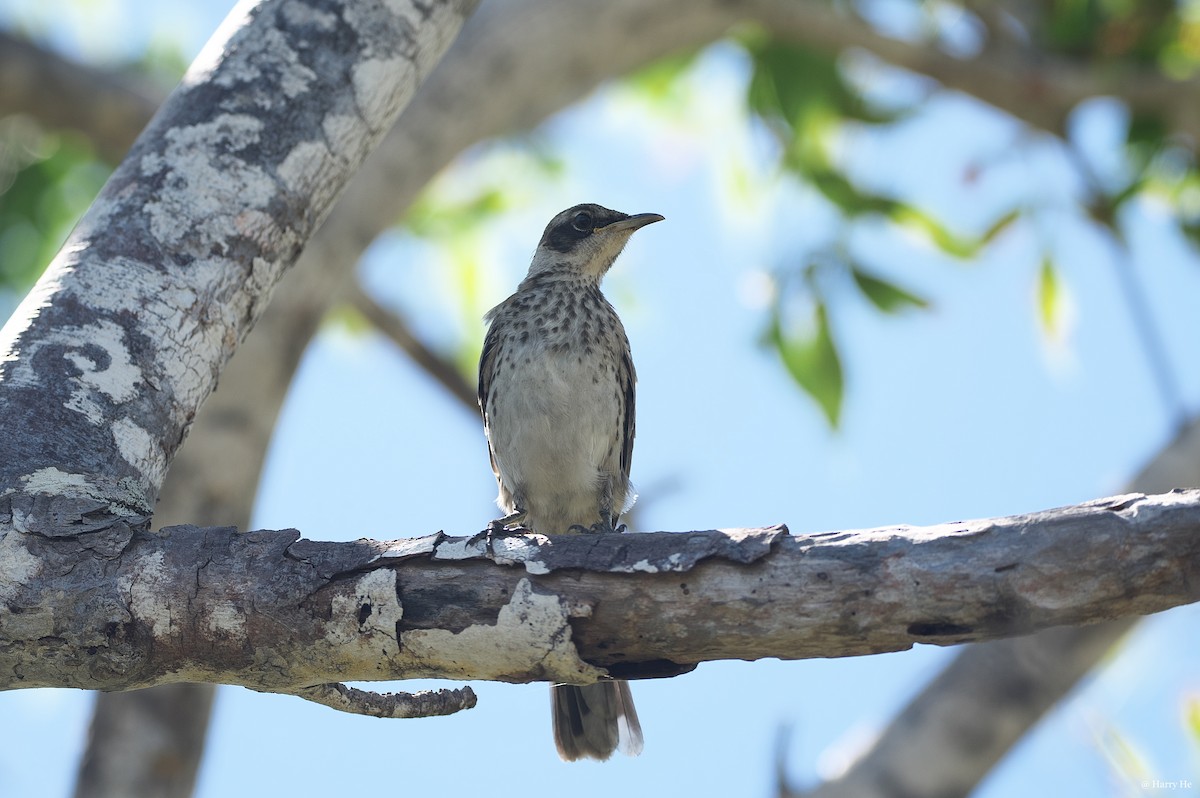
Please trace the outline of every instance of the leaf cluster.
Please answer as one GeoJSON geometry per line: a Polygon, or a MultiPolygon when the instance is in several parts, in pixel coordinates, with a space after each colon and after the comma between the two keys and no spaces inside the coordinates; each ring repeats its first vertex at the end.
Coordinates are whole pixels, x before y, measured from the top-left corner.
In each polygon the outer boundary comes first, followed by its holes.
{"type": "Polygon", "coordinates": [[[47,132],[24,116],[12,116],[0,121],[0,289],[15,293],[23,292],[35,281],[106,180],[110,169],[97,159],[88,143],[77,135],[61,132],[47,132]]]}

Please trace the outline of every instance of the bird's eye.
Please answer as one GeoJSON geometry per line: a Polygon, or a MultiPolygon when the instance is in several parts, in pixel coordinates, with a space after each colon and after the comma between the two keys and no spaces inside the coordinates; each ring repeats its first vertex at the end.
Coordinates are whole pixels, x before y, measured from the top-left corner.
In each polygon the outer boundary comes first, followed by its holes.
{"type": "Polygon", "coordinates": [[[592,215],[587,212],[580,212],[575,215],[572,220],[572,225],[574,229],[580,232],[591,232],[594,228],[594,221],[592,215]]]}

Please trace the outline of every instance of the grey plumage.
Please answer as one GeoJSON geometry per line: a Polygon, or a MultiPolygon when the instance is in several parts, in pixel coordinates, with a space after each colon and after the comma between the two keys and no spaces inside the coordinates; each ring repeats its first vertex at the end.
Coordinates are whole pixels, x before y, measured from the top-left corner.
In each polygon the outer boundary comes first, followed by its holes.
{"type": "MultiPolygon", "coordinates": [[[[634,436],[635,373],[625,332],[618,315],[600,292],[599,283],[636,229],[664,218],[656,214],[627,215],[591,203],[566,210],[551,219],[540,241],[527,274],[515,293],[487,314],[490,322],[480,363],[479,396],[493,469],[499,486],[498,506],[507,514],[495,526],[520,527],[541,534],[614,530],[620,516],[635,499],[629,478],[634,436]]],[[[641,730],[627,683],[614,681],[585,686],[555,685],[551,692],[556,746],[564,759],[607,759],[616,748],[635,756],[642,748],[641,730]]]]}

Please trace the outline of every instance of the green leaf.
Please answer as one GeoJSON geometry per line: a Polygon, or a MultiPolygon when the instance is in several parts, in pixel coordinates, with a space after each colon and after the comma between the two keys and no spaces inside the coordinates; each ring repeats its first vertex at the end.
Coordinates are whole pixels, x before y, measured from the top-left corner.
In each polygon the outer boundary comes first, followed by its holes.
{"type": "Polygon", "coordinates": [[[980,246],[985,246],[990,243],[1001,233],[1020,217],[1020,211],[1015,208],[999,218],[981,235],[979,240],[980,246]]]}
{"type": "Polygon", "coordinates": [[[1150,777],[1151,771],[1150,766],[1142,752],[1129,740],[1113,724],[1101,721],[1095,733],[1097,745],[1102,755],[1114,773],[1130,784],[1138,784],[1150,777]]]}
{"type": "Polygon", "coordinates": [[[851,273],[858,288],[872,304],[885,313],[898,313],[910,308],[925,309],[929,307],[928,301],[909,292],[890,282],[869,274],[856,267],[852,267],[851,273]]]}
{"type": "Polygon", "coordinates": [[[869,108],[859,92],[846,80],[839,66],[836,53],[805,48],[760,35],[745,35],[740,42],[752,60],[752,71],[747,100],[751,110],[768,121],[780,120],[795,128],[801,128],[805,118],[813,115],[851,119],[871,123],[891,122],[897,116],[869,108]]]}
{"type": "Polygon", "coordinates": [[[966,259],[974,257],[979,251],[983,243],[982,239],[975,240],[967,239],[952,232],[942,223],[930,215],[912,206],[896,203],[889,217],[897,224],[915,229],[927,236],[932,243],[945,253],[955,258],[966,259]]]}
{"type": "Polygon", "coordinates": [[[1194,745],[1200,746],[1200,697],[1194,696],[1190,696],[1184,700],[1184,719],[1185,727],[1194,745]]]}
{"type": "Polygon", "coordinates": [[[896,214],[901,206],[894,200],[884,197],[863,192],[853,185],[845,175],[831,168],[813,167],[797,160],[794,165],[822,195],[848,216],[853,217],[869,213],[877,213],[889,216],[896,214]]]}
{"type": "Polygon", "coordinates": [[[1058,339],[1062,333],[1064,291],[1058,272],[1049,256],[1044,256],[1040,270],[1036,295],[1038,308],[1038,319],[1044,335],[1051,339],[1058,339]]]}
{"type": "Polygon", "coordinates": [[[434,196],[435,192],[425,192],[413,205],[404,219],[405,228],[414,235],[427,238],[453,238],[467,234],[476,229],[484,221],[497,215],[508,207],[509,203],[503,191],[493,187],[486,187],[470,198],[453,202],[440,200],[434,196]]]}
{"type": "Polygon", "coordinates": [[[831,427],[837,428],[844,394],[844,378],[840,358],[833,339],[824,302],[818,302],[814,308],[813,329],[807,336],[783,331],[779,306],[775,307],[767,334],[767,340],[779,353],[786,369],[802,390],[815,400],[831,427]]]}
{"type": "Polygon", "coordinates": [[[0,287],[23,292],[40,275],[107,178],[109,169],[97,160],[87,142],[78,135],[66,133],[46,133],[37,129],[17,130],[12,124],[0,125],[0,287]]]}
{"type": "Polygon", "coordinates": [[[691,50],[660,58],[630,75],[624,81],[625,85],[641,94],[649,100],[659,102],[669,98],[681,79],[689,72],[696,60],[699,50],[691,50]]]}

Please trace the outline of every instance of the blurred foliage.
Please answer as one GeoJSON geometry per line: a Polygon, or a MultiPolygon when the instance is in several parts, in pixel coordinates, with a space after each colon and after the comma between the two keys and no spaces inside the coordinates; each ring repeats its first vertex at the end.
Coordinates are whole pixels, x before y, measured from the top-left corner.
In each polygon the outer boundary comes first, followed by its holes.
{"type": "Polygon", "coordinates": [[[1186,732],[1192,744],[1200,750],[1200,697],[1193,695],[1185,698],[1183,708],[1184,724],[1186,732]]]}
{"type": "Polygon", "coordinates": [[[457,335],[453,345],[437,347],[465,378],[474,381],[483,339],[483,316],[490,307],[487,279],[503,273],[488,235],[491,226],[529,205],[540,188],[562,176],[563,164],[557,154],[534,133],[487,144],[471,155],[472,168],[467,180],[452,168],[426,188],[410,208],[401,223],[403,232],[435,246],[442,265],[435,271],[443,283],[442,294],[452,308],[457,335]]]}
{"type": "Polygon", "coordinates": [[[144,77],[168,87],[174,85],[185,73],[189,64],[180,43],[168,38],[158,37],[152,39],[146,49],[140,53],[137,59],[124,68],[135,75],[144,77]]]}
{"type": "MultiPolygon", "coordinates": [[[[882,194],[859,186],[835,153],[839,135],[852,126],[885,129],[922,110],[910,107],[886,109],[872,105],[848,75],[838,54],[806,49],[772,39],[761,31],[749,31],[736,38],[751,63],[745,103],[751,116],[771,132],[778,144],[780,173],[816,191],[838,214],[845,229],[862,219],[874,218],[917,233],[942,254],[964,261],[975,259],[1003,230],[1039,210],[1028,206],[1002,215],[977,237],[962,234],[904,196],[882,194]]],[[[1041,4],[1007,5],[1000,9],[963,4],[960,15],[939,13],[947,4],[911,3],[908,10],[922,18],[921,30],[931,48],[940,45],[946,25],[970,16],[977,29],[1011,41],[1013,34],[1039,46],[1044,55],[1096,64],[1096,68],[1155,69],[1176,79],[1200,76],[1200,3],[1169,0],[1058,0],[1041,4]]],[[[1193,142],[1180,142],[1171,136],[1166,118],[1134,113],[1127,126],[1124,169],[1133,177],[1110,188],[1096,177],[1087,159],[1066,136],[1060,142],[1067,159],[1078,167],[1087,189],[1079,200],[1085,215],[1111,234],[1116,246],[1129,246],[1121,228],[1121,211],[1126,204],[1151,195],[1167,203],[1177,219],[1180,232],[1194,244],[1200,244],[1200,188],[1193,142]]],[[[784,292],[806,292],[817,313],[817,324],[800,323],[793,334],[777,312],[788,301],[784,296],[768,319],[765,339],[775,348],[788,372],[835,426],[844,377],[831,317],[837,314],[840,300],[824,288],[828,282],[784,277],[779,280],[784,292]]],[[[1045,339],[1061,343],[1065,333],[1066,294],[1059,268],[1047,257],[1037,267],[1036,316],[1045,339]]],[[[840,256],[824,266],[848,271],[856,290],[881,312],[925,308],[928,303],[840,256]]],[[[1143,346],[1160,346],[1153,330],[1141,332],[1143,346]]],[[[804,262],[791,252],[790,262],[804,262]]]]}
{"type": "Polygon", "coordinates": [[[785,323],[783,303],[776,303],[772,308],[765,337],[767,343],[776,348],[788,373],[816,402],[830,425],[836,427],[839,421],[845,388],[841,359],[835,346],[826,304],[821,300],[816,300],[810,304],[810,317],[805,320],[791,319],[785,323]]]}
{"type": "MultiPolygon", "coordinates": [[[[965,262],[973,261],[1005,230],[1040,213],[1034,202],[991,219],[983,231],[958,231],[899,186],[886,191],[862,185],[847,162],[855,154],[843,152],[848,130],[886,131],[925,111],[934,92],[925,92],[907,101],[871,96],[839,53],[784,43],[763,30],[742,27],[729,40],[744,56],[747,71],[743,99],[745,116],[773,142],[777,177],[813,192],[841,222],[840,241],[856,223],[883,224],[926,242],[934,252],[965,262]]],[[[896,0],[884,15],[916,23],[896,26],[910,42],[930,48],[951,47],[961,57],[971,58],[972,36],[979,46],[1022,47],[1045,62],[1087,66],[1113,74],[1155,72],[1176,79],[1200,79],[1200,3],[1177,0],[1049,0],[1043,3],[966,3],[896,0]]],[[[799,388],[812,398],[831,425],[840,419],[847,359],[837,343],[838,315],[848,295],[866,301],[880,312],[923,311],[930,303],[904,286],[904,264],[861,264],[845,253],[817,244],[824,251],[790,252],[776,276],[779,296],[764,322],[764,338],[799,388]],[[841,273],[842,279],[811,279],[816,261],[822,274],[841,273]]],[[[0,286],[25,287],[48,260],[105,174],[80,140],[39,131],[25,119],[0,123],[0,286]]],[[[424,240],[444,242],[448,268],[441,270],[462,334],[451,350],[466,373],[474,369],[483,281],[496,271],[481,231],[503,214],[519,212],[542,179],[556,179],[562,166],[535,134],[504,141],[518,148],[519,181],[502,170],[465,188],[440,182],[417,203],[404,222],[406,231],[424,240]]],[[[1120,179],[1100,179],[1076,143],[1064,134],[1054,141],[1082,175],[1086,189],[1074,199],[1085,216],[1123,247],[1122,212],[1128,204],[1149,198],[1166,207],[1185,239],[1200,247],[1200,181],[1193,142],[1173,137],[1168,118],[1141,113],[1128,118],[1120,179]]],[[[690,101],[687,87],[702,59],[693,51],[667,55],[625,79],[626,86],[668,115],[690,101]]],[[[1057,263],[1036,259],[1026,265],[1034,285],[1035,319],[1047,340],[1063,334],[1064,283],[1057,263]]],[[[174,80],[185,68],[177,45],[153,42],[130,70],[174,80]]],[[[842,5],[846,14],[870,11],[866,3],[842,5]]],[[[745,179],[735,189],[753,193],[754,181],[745,179]]]]}
{"type": "Polygon", "coordinates": [[[1196,50],[1196,19],[1189,19],[1188,4],[1170,0],[1057,0],[1044,5],[1045,21],[1035,31],[1046,50],[1085,59],[1118,60],[1128,63],[1163,65],[1165,59],[1191,58],[1194,65],[1200,52],[1196,50]]]}
{"type": "MultiPolygon", "coordinates": [[[[911,109],[886,110],[872,106],[845,74],[836,54],[815,51],[774,40],[758,31],[743,33],[738,40],[750,60],[751,75],[746,90],[746,104],[751,116],[770,130],[779,145],[779,168],[784,175],[816,190],[839,214],[844,226],[865,218],[878,218],[921,235],[939,250],[957,259],[970,259],[1017,217],[1015,213],[1005,214],[980,236],[972,238],[951,230],[934,215],[897,196],[884,195],[858,186],[833,154],[833,144],[846,125],[852,123],[874,126],[892,125],[910,116],[911,109]]],[[[778,302],[767,323],[766,342],[775,348],[782,362],[799,387],[815,401],[832,427],[838,423],[844,390],[843,360],[831,330],[830,313],[837,306],[821,292],[821,281],[784,279],[780,283],[811,294],[815,325],[802,324],[792,329],[781,321],[778,302]]],[[[844,253],[832,262],[852,277],[851,284],[875,307],[886,313],[928,307],[927,301],[853,263],[844,253]]],[[[779,293],[786,304],[785,290],[779,293]]]]}
{"type": "Polygon", "coordinates": [[[107,179],[109,168],[98,160],[87,142],[73,134],[46,132],[26,117],[14,116],[0,120],[0,288],[17,293],[27,290],[54,256],[70,231],[107,179]]]}
{"type": "Polygon", "coordinates": [[[1064,294],[1061,278],[1051,259],[1048,255],[1043,259],[1037,286],[1038,319],[1046,335],[1052,339],[1061,336],[1063,322],[1064,294]]]}
{"type": "Polygon", "coordinates": [[[1146,756],[1111,722],[1098,717],[1092,719],[1093,735],[1093,742],[1099,752],[1104,759],[1115,779],[1124,789],[1123,794],[1140,794],[1147,789],[1147,784],[1156,777],[1146,756]]]}

